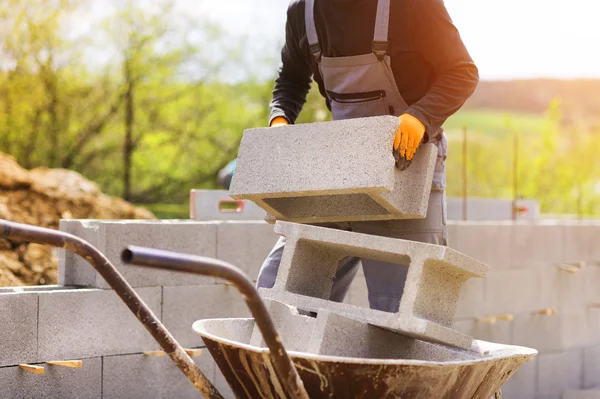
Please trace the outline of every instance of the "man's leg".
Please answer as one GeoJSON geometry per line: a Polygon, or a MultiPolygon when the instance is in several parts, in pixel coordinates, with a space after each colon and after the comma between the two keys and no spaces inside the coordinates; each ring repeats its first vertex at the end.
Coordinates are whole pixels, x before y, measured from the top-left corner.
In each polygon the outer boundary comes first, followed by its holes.
{"type": "MultiPolygon", "coordinates": [[[[358,270],[359,258],[353,257],[346,257],[340,261],[334,279],[332,291],[330,296],[330,300],[342,303],[358,270]]],[[[272,250],[262,265],[257,281],[257,288],[272,288],[275,283],[277,274],[285,245],[285,237],[280,237],[272,250]]],[[[344,224],[339,228],[348,229],[348,225],[344,224]]]]}
{"type": "MultiPolygon", "coordinates": [[[[425,219],[415,220],[402,220],[378,222],[364,222],[352,223],[352,229],[356,232],[441,245],[447,245],[445,191],[432,191],[430,196],[427,215],[425,219]]],[[[361,259],[369,293],[370,308],[390,312],[397,312],[399,304],[403,291],[408,269],[407,265],[401,265],[367,259],[361,259]]]]}

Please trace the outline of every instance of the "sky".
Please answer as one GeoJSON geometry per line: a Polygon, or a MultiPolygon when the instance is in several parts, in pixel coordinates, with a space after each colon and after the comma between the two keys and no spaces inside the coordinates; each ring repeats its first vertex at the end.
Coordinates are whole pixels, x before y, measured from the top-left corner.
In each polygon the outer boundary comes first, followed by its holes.
{"type": "MultiPolygon", "coordinates": [[[[445,0],[445,4],[471,55],[479,68],[481,77],[490,80],[541,77],[575,78],[582,77],[600,77],[600,25],[597,21],[600,10],[600,0],[445,0]]],[[[177,5],[188,14],[209,19],[220,24],[233,35],[248,36],[263,48],[275,48],[273,54],[277,54],[283,37],[288,0],[176,0],[177,5]]]]}

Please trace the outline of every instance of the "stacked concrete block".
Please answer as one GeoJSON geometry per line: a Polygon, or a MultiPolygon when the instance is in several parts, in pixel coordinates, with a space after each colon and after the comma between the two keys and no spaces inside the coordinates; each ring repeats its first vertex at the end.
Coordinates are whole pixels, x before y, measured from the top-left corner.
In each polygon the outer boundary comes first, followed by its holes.
{"type": "Polygon", "coordinates": [[[503,397],[510,399],[538,399],[538,356],[530,360],[521,367],[502,387],[502,391],[503,397]]]}
{"type": "MultiPolygon", "coordinates": [[[[111,261],[133,287],[149,287],[206,284],[214,282],[212,278],[162,270],[151,270],[123,264],[121,260],[121,252],[128,245],[135,245],[210,257],[216,257],[217,223],[186,221],[149,221],[145,220],[125,221],[68,220],[61,220],[61,230],[75,235],[91,243],[111,261]]],[[[76,285],[103,288],[110,288],[102,277],[84,260],[73,253],[61,250],[59,257],[59,282],[64,285],[76,285]]]]}
{"type": "Polygon", "coordinates": [[[568,313],[560,312],[554,315],[548,315],[524,314],[515,316],[513,324],[513,337],[511,343],[518,345],[529,347],[534,347],[542,353],[554,353],[567,351],[571,349],[581,348],[588,346],[591,338],[591,332],[588,315],[584,312],[574,313],[568,313]]]}
{"type": "Polygon", "coordinates": [[[285,220],[305,223],[370,220],[411,219],[425,217],[438,149],[432,144],[420,146],[409,168],[403,171],[396,168],[391,149],[400,121],[392,115],[339,121],[296,125],[277,128],[245,130],[240,146],[236,169],[229,192],[232,198],[251,200],[279,220],[285,220]]]}
{"type": "Polygon", "coordinates": [[[216,257],[242,269],[248,276],[252,280],[256,281],[261,267],[268,254],[269,254],[279,237],[273,230],[273,225],[267,223],[263,221],[242,221],[238,222],[227,222],[219,223],[217,237],[217,248],[216,257]]]}
{"type": "Polygon", "coordinates": [[[568,390],[574,390],[581,389],[582,383],[582,350],[572,350],[567,352],[555,353],[542,353],[538,355],[538,381],[539,397],[545,399],[561,399],[564,392],[568,390]]]}
{"type": "MultiPolygon", "coordinates": [[[[103,358],[102,377],[103,399],[137,398],[144,399],[197,398],[201,396],[182,372],[177,367],[168,356],[158,357],[139,354],[131,355],[109,356],[103,358]]],[[[193,359],[211,383],[215,381],[215,364],[205,348],[200,357],[193,359]]]]}
{"type": "Polygon", "coordinates": [[[471,347],[471,338],[451,329],[462,285],[471,277],[485,277],[487,266],[445,247],[415,242],[283,222],[278,222],[275,230],[287,239],[275,286],[268,290],[261,290],[264,297],[284,302],[305,310],[316,311],[323,309],[351,318],[432,342],[440,342],[467,348],[471,347]],[[339,260],[348,255],[394,263],[401,265],[410,263],[403,295],[399,304],[399,312],[395,314],[365,309],[328,301],[332,288],[332,282],[339,260]]]}
{"type": "Polygon", "coordinates": [[[44,375],[37,375],[24,370],[17,366],[0,368],[0,398],[21,399],[55,398],[68,399],[102,399],[102,358],[93,358],[83,359],[81,368],[72,368],[43,364],[37,364],[45,368],[44,375]]]}
{"type": "Polygon", "coordinates": [[[596,346],[591,346],[583,349],[583,372],[584,370],[583,379],[583,388],[588,389],[596,387],[600,387],[600,345],[596,346]]]}
{"type": "Polygon", "coordinates": [[[195,346],[202,345],[201,339],[193,332],[192,325],[195,320],[217,318],[229,318],[250,317],[250,312],[240,293],[235,286],[221,285],[178,287],[163,287],[162,308],[163,316],[162,320],[165,326],[180,343],[185,346],[195,346]]]}
{"type": "Polygon", "coordinates": [[[487,276],[485,280],[485,299],[484,314],[496,314],[527,311],[533,311],[540,308],[539,295],[539,278],[537,270],[526,268],[521,269],[503,270],[492,270],[487,276]]]}
{"type": "Polygon", "coordinates": [[[512,344],[512,324],[510,321],[502,320],[496,320],[490,321],[474,319],[468,319],[466,320],[460,320],[455,322],[455,328],[462,333],[476,339],[491,342],[505,344],[512,344]]]}
{"type": "Polygon", "coordinates": [[[572,390],[566,391],[564,395],[563,394],[563,399],[600,399],[600,388],[595,389],[581,390],[572,390]]]}
{"type": "MultiPolygon", "coordinates": [[[[113,291],[96,289],[71,290],[43,292],[39,293],[38,344],[38,361],[44,361],[129,353],[137,353],[158,348],[158,345],[130,310],[113,291]]],[[[160,318],[161,310],[161,288],[157,287],[137,289],[137,293],[155,314],[160,318]]]]}
{"type": "Polygon", "coordinates": [[[0,367],[24,363],[37,361],[38,324],[38,296],[34,293],[16,293],[0,293],[0,367]]]}
{"type": "Polygon", "coordinates": [[[226,190],[193,190],[190,191],[190,219],[200,221],[216,221],[247,220],[258,221],[263,220],[266,216],[266,212],[251,201],[235,200],[231,198],[226,190]]]}
{"type": "Polygon", "coordinates": [[[513,227],[510,223],[488,222],[460,222],[454,221],[448,223],[449,246],[461,253],[462,253],[490,266],[491,270],[509,268],[512,264],[513,227]]]}
{"type": "MultiPolygon", "coordinates": [[[[449,220],[487,221],[505,221],[513,219],[513,208],[514,204],[512,200],[508,200],[487,198],[466,198],[466,214],[464,213],[465,203],[463,198],[448,198],[447,204],[449,220]]],[[[517,214],[517,220],[524,220],[535,221],[540,219],[540,206],[539,201],[519,199],[516,205],[519,211],[517,214]]]]}
{"type": "Polygon", "coordinates": [[[518,265],[529,262],[546,262],[552,264],[562,263],[569,260],[565,258],[565,229],[563,224],[553,223],[542,224],[520,223],[512,226],[513,232],[513,242],[512,246],[513,260],[513,264],[518,265]]]}

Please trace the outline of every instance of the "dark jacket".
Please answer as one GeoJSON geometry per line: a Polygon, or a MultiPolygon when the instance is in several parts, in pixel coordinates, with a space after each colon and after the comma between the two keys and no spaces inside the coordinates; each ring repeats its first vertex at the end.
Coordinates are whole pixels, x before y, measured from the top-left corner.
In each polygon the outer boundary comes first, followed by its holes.
{"type": "MultiPolygon", "coordinates": [[[[392,0],[390,13],[389,46],[392,67],[399,91],[409,106],[408,112],[420,120],[430,134],[439,131],[445,120],[459,109],[476,88],[479,79],[478,71],[448,13],[442,0],[392,0]]],[[[275,82],[269,122],[277,116],[283,116],[292,123],[296,120],[305,102],[313,74],[322,95],[326,98],[323,82],[307,43],[304,12],[305,0],[293,0],[287,10],[286,39],[282,52],[282,66],[275,82]]],[[[318,36],[324,55],[331,57],[359,55],[371,52],[377,0],[315,0],[315,18],[318,36]]]]}

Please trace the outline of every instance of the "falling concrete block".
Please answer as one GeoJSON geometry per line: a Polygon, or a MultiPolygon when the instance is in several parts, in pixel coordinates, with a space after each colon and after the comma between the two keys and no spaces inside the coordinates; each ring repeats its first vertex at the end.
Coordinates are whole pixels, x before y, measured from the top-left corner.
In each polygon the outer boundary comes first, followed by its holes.
{"type": "Polygon", "coordinates": [[[595,389],[581,390],[569,390],[565,392],[562,399],[600,399],[600,388],[595,389]]]}
{"type": "MultiPolygon", "coordinates": [[[[158,344],[114,291],[95,289],[79,289],[75,290],[39,292],[39,323],[38,334],[39,344],[38,349],[39,361],[44,361],[129,353],[141,352],[159,348],[158,344]]],[[[160,318],[161,308],[161,288],[139,288],[136,292],[155,314],[160,318]]]]}
{"type": "Polygon", "coordinates": [[[502,391],[503,397],[511,399],[537,399],[538,397],[537,377],[538,373],[538,359],[536,357],[531,359],[520,368],[502,387],[502,391]]]}
{"type": "Polygon", "coordinates": [[[323,309],[351,318],[424,340],[470,348],[472,339],[453,330],[452,326],[462,285],[472,277],[485,277],[487,270],[486,266],[447,247],[318,227],[284,222],[278,222],[274,231],[286,237],[286,244],[275,284],[272,289],[260,289],[262,296],[295,306],[303,310],[316,311],[323,309]],[[403,265],[410,264],[398,313],[387,313],[329,301],[338,261],[346,256],[354,256],[403,265]]]}
{"type": "Polygon", "coordinates": [[[198,335],[193,332],[192,325],[195,321],[202,319],[221,318],[249,317],[250,313],[239,291],[233,286],[219,284],[221,285],[163,287],[162,308],[162,320],[165,326],[180,344],[192,347],[202,345],[202,341],[198,335]]]}
{"type": "Polygon", "coordinates": [[[558,352],[576,348],[582,348],[588,345],[590,340],[589,318],[586,312],[570,313],[559,312],[553,315],[524,314],[516,315],[513,323],[513,336],[511,344],[516,345],[533,347],[541,353],[550,352],[558,352]]]}
{"type": "MultiPolygon", "coordinates": [[[[317,319],[308,316],[300,315],[297,309],[280,302],[264,299],[265,304],[277,331],[287,351],[307,352],[309,341],[308,339],[312,334],[317,319]]],[[[266,347],[261,331],[255,324],[250,341],[250,345],[262,347],[266,347]]]]}
{"type": "Polygon", "coordinates": [[[279,237],[273,230],[273,225],[264,222],[256,221],[236,221],[232,222],[223,222],[218,225],[217,246],[217,252],[216,257],[242,269],[248,276],[251,280],[256,280],[258,276],[261,266],[277,241],[279,237]]]}
{"type": "Polygon", "coordinates": [[[512,266],[513,225],[507,223],[497,222],[467,222],[453,221],[448,223],[449,234],[449,246],[454,249],[464,254],[490,266],[491,270],[498,269],[505,269],[512,266]]]}
{"type": "Polygon", "coordinates": [[[396,167],[392,151],[393,142],[400,120],[393,115],[337,121],[295,125],[276,128],[250,129],[245,131],[240,146],[236,168],[229,192],[232,199],[250,199],[277,219],[303,223],[405,219],[425,218],[428,202],[437,155],[437,147],[432,144],[421,145],[408,169],[401,171],[396,167]]]}
{"type": "Polygon", "coordinates": [[[485,314],[511,313],[517,313],[537,310],[541,305],[539,299],[539,277],[537,269],[523,268],[524,269],[491,270],[488,274],[485,280],[485,314]]]}
{"type": "Polygon", "coordinates": [[[37,330],[38,316],[38,296],[34,293],[16,293],[0,293],[0,367],[20,364],[37,361],[37,346],[38,334],[37,330]]]}
{"type": "MultiPolygon", "coordinates": [[[[213,278],[163,270],[152,270],[131,265],[124,265],[121,260],[121,253],[126,246],[135,245],[215,258],[216,254],[217,223],[188,221],[146,220],[112,221],[88,220],[61,220],[60,229],[80,237],[94,246],[110,260],[132,287],[147,287],[207,284],[214,282],[213,278]]],[[[76,285],[103,288],[111,288],[84,258],[69,252],[63,252],[59,257],[59,283],[65,285],[76,285]]]]}
{"type": "Polygon", "coordinates": [[[568,390],[572,390],[581,389],[582,381],[582,350],[574,350],[566,352],[542,354],[538,355],[538,381],[539,397],[546,399],[561,399],[564,392],[568,390]]]}
{"type": "Polygon", "coordinates": [[[251,201],[236,200],[230,197],[227,190],[196,190],[194,189],[190,191],[190,219],[200,221],[242,220],[263,221],[266,216],[266,212],[251,201]]]}
{"type": "Polygon", "coordinates": [[[500,320],[493,323],[481,320],[471,319],[469,320],[459,320],[454,323],[454,328],[458,331],[468,336],[470,336],[476,339],[491,342],[505,344],[511,344],[512,332],[512,324],[510,321],[500,320]]]}
{"type": "Polygon", "coordinates": [[[565,254],[565,230],[564,225],[547,223],[525,224],[517,224],[513,226],[513,238],[512,251],[513,264],[518,265],[529,262],[544,262],[557,264],[566,261],[565,254]]]}
{"type": "Polygon", "coordinates": [[[102,363],[101,358],[82,359],[82,368],[72,368],[43,364],[36,365],[45,367],[44,375],[36,375],[22,369],[17,366],[0,368],[0,398],[19,399],[56,398],[65,399],[102,399],[102,363]]]}
{"type": "Polygon", "coordinates": [[[596,387],[600,387],[600,346],[592,346],[583,349],[583,388],[588,389],[596,387]]]}
{"type": "MultiPolygon", "coordinates": [[[[140,398],[138,399],[199,398],[200,394],[182,372],[168,356],[157,357],[140,354],[127,355],[107,356],[103,358],[103,373],[102,377],[103,389],[103,399],[140,398]]],[[[215,366],[207,350],[203,349],[201,356],[193,359],[208,379],[214,383],[215,375],[215,366]]]]}

